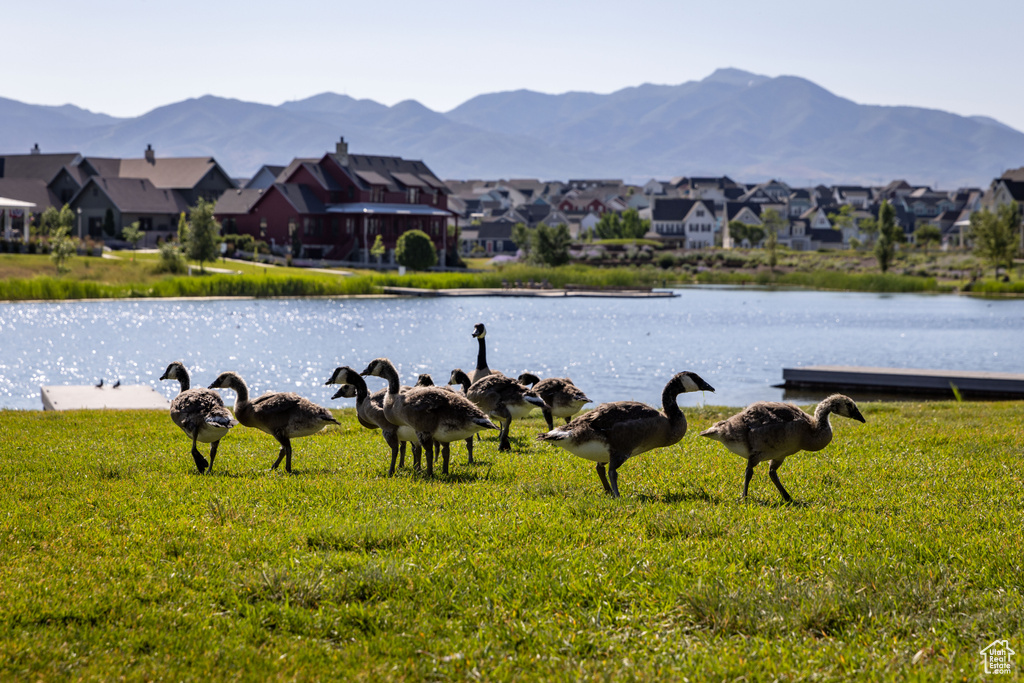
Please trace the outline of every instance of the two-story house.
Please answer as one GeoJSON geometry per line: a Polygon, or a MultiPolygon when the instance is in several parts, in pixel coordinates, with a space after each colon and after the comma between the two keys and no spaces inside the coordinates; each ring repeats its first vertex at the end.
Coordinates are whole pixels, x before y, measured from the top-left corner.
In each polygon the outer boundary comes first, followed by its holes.
{"type": "Polygon", "coordinates": [[[700,249],[715,246],[717,221],[713,202],[699,199],[666,198],[654,197],[650,208],[641,213],[641,217],[651,219],[651,231],[667,244],[688,249],[700,249]]]}

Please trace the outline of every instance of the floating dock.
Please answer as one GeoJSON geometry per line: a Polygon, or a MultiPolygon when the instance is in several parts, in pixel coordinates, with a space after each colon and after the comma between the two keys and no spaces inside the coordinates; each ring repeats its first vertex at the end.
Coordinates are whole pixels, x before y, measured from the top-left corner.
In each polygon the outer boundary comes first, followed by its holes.
{"type": "Polygon", "coordinates": [[[573,297],[582,298],[612,297],[617,298],[668,298],[678,296],[678,293],[666,290],[598,288],[566,288],[562,289],[517,287],[512,286],[507,288],[428,289],[399,287],[383,287],[384,294],[400,296],[435,297],[469,297],[492,296],[520,297],[557,298],[573,297]]]}
{"type": "Polygon", "coordinates": [[[168,410],[170,405],[168,400],[148,385],[122,385],[115,388],[111,385],[99,386],[41,386],[41,396],[44,410],[100,410],[157,409],[168,410]]]}
{"type": "Polygon", "coordinates": [[[810,366],[808,367],[783,369],[783,387],[787,389],[800,389],[815,388],[833,390],[858,390],[894,394],[910,394],[938,396],[954,399],[954,386],[963,398],[1024,399],[1024,374],[868,367],[842,366],[810,366]]]}

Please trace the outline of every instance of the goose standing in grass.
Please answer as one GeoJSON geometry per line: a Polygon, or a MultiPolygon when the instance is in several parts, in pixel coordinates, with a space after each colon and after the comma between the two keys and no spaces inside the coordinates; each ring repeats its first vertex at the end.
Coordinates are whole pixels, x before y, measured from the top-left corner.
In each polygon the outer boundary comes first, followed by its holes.
{"type": "Polygon", "coordinates": [[[502,374],[492,370],[487,366],[486,351],[486,344],[485,340],[486,334],[486,329],[483,323],[477,323],[471,336],[478,340],[478,353],[476,367],[468,375],[472,384],[483,378],[492,374],[502,374]]]}
{"type": "Polygon", "coordinates": [[[419,469],[420,457],[420,449],[416,441],[415,433],[408,427],[396,425],[385,417],[383,405],[386,389],[370,394],[365,381],[361,375],[349,366],[342,366],[335,369],[325,385],[342,385],[332,398],[353,397],[357,398],[357,418],[362,425],[369,429],[381,429],[384,440],[391,449],[391,463],[388,476],[394,476],[397,458],[401,453],[400,467],[404,467],[404,455],[405,443],[410,440],[413,444],[413,454],[415,466],[419,469]]]}
{"type": "Polygon", "coordinates": [[[199,473],[203,474],[207,469],[212,470],[219,442],[237,422],[232,416],[217,393],[201,387],[190,388],[190,376],[182,362],[176,361],[168,365],[160,380],[179,380],[180,392],[170,403],[170,415],[173,422],[192,439],[192,454],[199,473]],[[197,442],[211,443],[209,462],[208,463],[197,447],[197,442]]]}
{"type": "MultiPolygon", "coordinates": [[[[430,374],[424,373],[419,375],[415,386],[436,386],[430,374]]],[[[465,440],[468,455],[467,464],[474,464],[473,451],[473,443],[474,437],[471,436],[465,440]]],[[[445,385],[438,387],[442,389],[455,392],[457,390],[449,386],[445,385]]],[[[464,387],[463,396],[468,388],[468,377],[464,387]]]]}
{"type": "Polygon", "coordinates": [[[662,392],[663,412],[639,402],[623,401],[602,404],[564,425],[538,436],[539,440],[560,446],[577,456],[597,463],[597,473],[606,491],[614,497],[619,497],[617,471],[627,459],[653,449],[670,446],[680,441],[687,431],[687,420],[675,401],[679,393],[715,390],[694,372],[681,372],[672,377],[662,392]],[[606,464],[608,468],[607,478],[605,472],[606,464]]]}
{"type": "Polygon", "coordinates": [[[820,451],[829,444],[833,435],[829,419],[831,413],[854,419],[864,423],[865,419],[852,399],[844,395],[834,393],[817,406],[813,417],[792,404],[777,402],[756,402],[737,414],[712,426],[699,435],[721,442],[729,450],[747,460],[742,496],[746,499],[754,468],[759,462],[770,461],[769,477],[787,503],[793,500],[780,481],[777,471],[787,457],[801,451],[820,451]]]}
{"type": "MultiPolygon", "coordinates": [[[[361,375],[381,377],[388,382],[388,390],[384,400],[385,415],[389,421],[413,428],[427,461],[427,476],[433,476],[433,443],[438,440],[445,448],[451,441],[467,439],[482,429],[498,429],[484,413],[465,397],[458,393],[444,390],[438,387],[413,387],[401,392],[397,370],[391,361],[385,358],[379,358],[371,361],[361,375]]],[[[448,449],[443,449],[443,473],[448,473],[448,449]]]]}
{"type": "Polygon", "coordinates": [[[501,425],[498,451],[511,451],[509,433],[512,420],[522,418],[535,408],[546,408],[545,403],[536,393],[513,379],[500,374],[492,374],[470,383],[468,375],[460,369],[454,369],[451,375],[449,384],[463,384],[466,397],[491,417],[497,419],[501,425]]]}
{"type": "Polygon", "coordinates": [[[224,388],[234,390],[238,396],[234,408],[236,418],[242,425],[260,430],[274,437],[281,446],[280,454],[270,469],[276,469],[284,458],[286,471],[290,473],[292,452],[291,439],[316,434],[329,424],[339,424],[328,409],[315,404],[305,398],[290,392],[270,392],[250,401],[248,388],[243,379],[235,372],[223,372],[211,384],[209,389],[224,388]]]}
{"type": "Polygon", "coordinates": [[[553,416],[564,418],[567,425],[571,418],[582,409],[583,405],[592,401],[568,378],[548,378],[541,380],[535,375],[531,373],[522,373],[517,380],[524,385],[532,387],[533,391],[544,401],[546,407],[542,409],[549,431],[554,428],[553,416]]]}

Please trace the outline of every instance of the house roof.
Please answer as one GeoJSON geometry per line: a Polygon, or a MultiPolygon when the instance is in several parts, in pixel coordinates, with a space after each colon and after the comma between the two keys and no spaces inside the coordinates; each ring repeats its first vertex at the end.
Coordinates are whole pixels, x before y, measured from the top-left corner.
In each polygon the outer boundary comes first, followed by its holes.
{"type": "MultiPolygon", "coordinates": [[[[276,183],[271,187],[278,192],[301,214],[322,214],[326,212],[326,208],[322,201],[318,198],[308,186],[300,184],[286,183],[276,183]]],[[[263,194],[269,194],[269,190],[263,194]]]]}
{"type": "Polygon", "coordinates": [[[46,181],[35,178],[0,178],[0,197],[28,202],[35,204],[34,212],[41,212],[50,207],[59,207],[60,203],[55,194],[49,190],[46,181]]]}
{"type": "Polygon", "coordinates": [[[336,154],[328,154],[338,166],[353,176],[357,183],[365,188],[369,185],[384,185],[396,191],[402,186],[410,186],[395,174],[401,174],[414,177],[427,186],[447,194],[451,191],[421,160],[408,160],[398,157],[371,155],[349,154],[345,162],[336,154]]]}
{"type": "Polygon", "coordinates": [[[62,153],[58,154],[40,154],[10,155],[0,157],[0,178],[33,178],[47,182],[51,181],[64,165],[70,164],[81,156],[77,153],[62,153]]]}
{"type": "Polygon", "coordinates": [[[218,199],[214,208],[214,214],[247,214],[250,210],[263,195],[265,190],[259,189],[245,188],[225,191],[218,199]]]}
{"type": "Polygon", "coordinates": [[[665,198],[656,198],[652,205],[652,220],[657,221],[679,221],[684,220],[697,203],[702,204],[714,217],[714,210],[710,203],[695,199],[665,198]]]}
{"type": "Polygon", "coordinates": [[[477,226],[477,239],[511,239],[514,224],[502,221],[503,222],[493,222],[483,223],[477,226]]]}
{"type": "Polygon", "coordinates": [[[1024,166],[1016,169],[1012,169],[1005,171],[1001,177],[1001,179],[1019,182],[1024,182],[1024,166]]]}
{"type": "Polygon", "coordinates": [[[1024,181],[1016,181],[1003,178],[998,182],[1002,182],[1006,187],[1012,198],[1020,202],[1024,202],[1024,181]]]}
{"type": "Polygon", "coordinates": [[[749,209],[755,216],[760,217],[763,205],[758,203],[734,202],[726,202],[724,220],[728,222],[735,219],[744,209],[749,209]]]}
{"type": "Polygon", "coordinates": [[[212,157],[167,157],[165,158],[156,158],[152,161],[145,159],[121,159],[118,175],[121,178],[147,178],[156,188],[177,189],[193,189],[212,169],[220,167],[212,157]]]}
{"type": "Polygon", "coordinates": [[[71,201],[73,202],[90,188],[95,187],[105,194],[122,213],[159,214],[176,214],[189,209],[187,202],[175,190],[157,187],[147,178],[106,178],[95,176],[87,181],[71,201]]]}

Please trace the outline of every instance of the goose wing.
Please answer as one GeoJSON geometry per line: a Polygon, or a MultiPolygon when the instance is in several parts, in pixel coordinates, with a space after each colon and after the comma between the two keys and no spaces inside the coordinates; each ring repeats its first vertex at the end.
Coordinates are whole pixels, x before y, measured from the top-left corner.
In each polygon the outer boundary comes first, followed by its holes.
{"type": "Polygon", "coordinates": [[[297,394],[289,392],[276,392],[272,393],[267,393],[249,402],[253,410],[265,415],[271,415],[289,411],[300,405],[303,400],[303,398],[297,394]]]}

